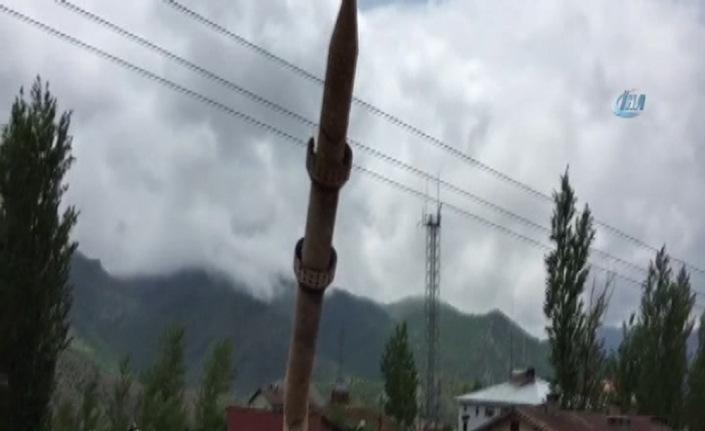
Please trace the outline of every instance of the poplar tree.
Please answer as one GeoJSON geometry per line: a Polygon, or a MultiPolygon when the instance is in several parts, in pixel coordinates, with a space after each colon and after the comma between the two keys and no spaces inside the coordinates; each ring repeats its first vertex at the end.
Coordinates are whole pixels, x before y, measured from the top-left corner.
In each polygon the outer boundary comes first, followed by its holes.
{"type": "Polygon", "coordinates": [[[159,355],[156,362],[148,369],[143,378],[144,389],[141,399],[140,408],[141,406],[139,429],[143,431],[166,431],[183,430],[187,423],[186,413],[183,406],[186,367],[184,355],[185,345],[185,327],[176,327],[167,330],[162,341],[159,355]]]}
{"type": "Polygon", "coordinates": [[[607,372],[608,362],[606,353],[604,349],[604,341],[599,332],[609,301],[607,294],[613,280],[613,276],[606,280],[603,290],[598,290],[594,281],[590,296],[590,301],[585,314],[581,317],[582,325],[578,347],[582,365],[577,369],[580,387],[577,403],[577,408],[583,410],[587,409],[598,410],[605,406],[607,400],[604,393],[603,380],[607,372]]]}
{"type": "Polygon", "coordinates": [[[392,417],[405,429],[410,429],[416,418],[418,410],[416,398],[416,392],[419,382],[418,374],[413,354],[408,339],[408,332],[406,322],[396,326],[393,333],[386,343],[380,365],[383,377],[386,396],[384,407],[385,413],[392,417]]]}
{"type": "Polygon", "coordinates": [[[125,356],[119,363],[119,375],[116,379],[108,405],[107,410],[107,427],[108,431],[125,431],[132,422],[131,416],[128,412],[129,394],[133,383],[130,371],[130,363],[129,356],[125,356]]]}
{"type": "Polygon", "coordinates": [[[63,205],[62,201],[68,186],[64,179],[74,159],[71,154],[70,112],[59,113],[56,100],[49,91],[49,86],[36,78],[27,100],[22,89],[12,105],[9,121],[0,131],[0,373],[7,373],[9,401],[3,414],[3,431],[41,431],[49,428],[51,420],[50,402],[53,392],[57,357],[68,345],[69,311],[71,306],[70,265],[77,243],[71,240],[71,231],[77,220],[75,207],[63,205]]]}
{"type": "Polygon", "coordinates": [[[618,404],[624,412],[633,412],[635,405],[640,376],[640,372],[642,365],[640,361],[643,355],[640,354],[639,337],[641,334],[635,324],[635,314],[632,314],[628,322],[624,322],[622,328],[622,340],[617,350],[615,368],[613,372],[616,396],[616,400],[618,404]]]}
{"type": "Polygon", "coordinates": [[[214,346],[204,366],[204,376],[202,386],[199,392],[196,404],[196,431],[222,431],[226,430],[225,399],[232,389],[235,372],[233,361],[233,343],[225,339],[214,346]]]}
{"type": "Polygon", "coordinates": [[[672,428],[679,429],[683,428],[685,408],[684,396],[688,368],[687,349],[687,340],[692,330],[694,323],[690,317],[694,303],[694,296],[691,290],[688,273],[683,266],[674,282],[669,258],[664,247],[657,254],[654,261],[650,263],[648,275],[643,287],[639,320],[636,328],[640,369],[637,396],[638,409],[641,414],[664,417],[672,428]]]}
{"type": "Polygon", "coordinates": [[[545,258],[547,274],[543,312],[550,323],[546,327],[550,347],[549,358],[555,373],[553,387],[559,394],[561,405],[565,408],[599,408],[600,385],[604,371],[605,359],[598,333],[608,303],[607,294],[608,283],[600,293],[593,292],[591,303],[586,307],[582,299],[589,274],[589,264],[590,248],[595,236],[592,214],[586,204],[581,214],[576,211],[577,200],[567,172],[561,176],[560,192],[553,192],[554,210],[552,215],[550,240],[556,246],[545,258]]]}
{"type": "Polygon", "coordinates": [[[686,423],[689,431],[705,431],[705,330],[705,312],[700,316],[700,325],[698,333],[698,348],[694,360],[691,365],[688,376],[688,389],[686,401],[686,423]]]}
{"type": "Polygon", "coordinates": [[[75,431],[79,428],[79,424],[75,409],[72,403],[69,400],[65,399],[60,401],[54,411],[52,418],[51,431],[75,431]]]}
{"type": "Polygon", "coordinates": [[[98,378],[98,372],[94,368],[90,377],[82,384],[81,399],[81,407],[79,410],[77,431],[98,431],[101,424],[102,414],[101,406],[102,402],[99,391],[98,378]]]}

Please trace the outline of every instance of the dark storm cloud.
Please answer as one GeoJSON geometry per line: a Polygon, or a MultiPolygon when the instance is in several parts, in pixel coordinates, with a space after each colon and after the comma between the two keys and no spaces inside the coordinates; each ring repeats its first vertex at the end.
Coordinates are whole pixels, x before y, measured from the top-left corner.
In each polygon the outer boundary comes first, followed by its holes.
{"type": "MultiPolygon", "coordinates": [[[[426,7],[418,2],[365,2],[360,17],[360,51],[355,94],[483,162],[549,195],[568,164],[581,204],[589,202],[597,217],[657,247],[666,242],[673,253],[705,268],[705,234],[700,216],[705,208],[702,146],[705,130],[702,122],[705,64],[699,53],[705,41],[705,31],[689,7],[666,1],[527,3],[515,1],[476,3],[457,0],[426,7]],[[647,109],[640,118],[622,121],[610,112],[612,100],[628,87],[647,93],[647,109]]],[[[70,175],[70,199],[82,212],[76,235],[85,253],[100,258],[109,269],[121,274],[168,271],[188,265],[200,265],[227,272],[264,296],[290,268],[293,246],[303,232],[309,184],[304,168],[304,150],[282,138],[92,56],[2,15],[0,20],[0,58],[11,60],[0,63],[0,114],[3,118],[20,85],[27,86],[38,72],[49,80],[63,107],[73,108],[76,164],[70,175]]],[[[419,223],[423,202],[355,171],[342,194],[335,243],[341,259],[337,285],[385,301],[423,293],[424,232],[419,223]]],[[[539,334],[543,329],[544,250],[446,210],[442,230],[442,298],[465,311],[482,312],[499,307],[539,334]]],[[[160,2],[76,0],[78,4],[247,89],[317,122],[322,88],[204,28],[160,2]]],[[[243,1],[212,0],[185,4],[314,74],[323,75],[328,40],[339,2],[243,1]]],[[[354,106],[349,136],[548,227],[551,205],[430,146],[422,139],[354,106]]],[[[10,0],[9,5],[217,101],[305,140],[316,132],[102,29],[48,1],[10,0]]],[[[547,245],[549,235],[442,189],[441,198],[547,245]]],[[[645,267],[654,253],[600,229],[597,247],[645,267]]],[[[356,162],[423,192],[426,182],[355,149],[356,162]]],[[[615,322],[635,309],[638,291],[617,278],[609,316],[615,322]]],[[[595,255],[595,262],[641,281],[644,274],[595,255]]],[[[704,277],[693,272],[695,288],[705,292],[704,277]]]]}

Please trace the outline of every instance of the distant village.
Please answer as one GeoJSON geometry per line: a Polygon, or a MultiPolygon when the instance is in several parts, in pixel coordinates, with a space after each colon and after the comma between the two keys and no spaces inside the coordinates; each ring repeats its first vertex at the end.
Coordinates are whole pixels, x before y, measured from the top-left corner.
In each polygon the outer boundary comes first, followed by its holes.
{"type": "MultiPolygon", "coordinates": [[[[550,390],[549,382],[536,376],[533,368],[515,370],[506,382],[484,388],[474,392],[457,396],[457,424],[445,425],[439,429],[460,431],[670,431],[663,418],[634,415],[631,409],[624,409],[615,402],[608,405],[604,412],[586,412],[562,410],[550,390]]],[[[353,430],[402,431],[393,419],[386,416],[381,406],[377,408],[360,405],[351,400],[345,379],[339,379],[331,389],[328,397],[323,397],[312,387],[309,398],[310,413],[309,420],[309,431],[349,431],[353,430]]],[[[228,407],[227,414],[228,431],[281,431],[283,424],[283,389],[279,381],[256,391],[243,407],[228,407]]],[[[603,390],[607,398],[614,392],[614,384],[606,379],[603,383],[603,390]]],[[[414,429],[427,429],[419,418],[414,429]]]]}

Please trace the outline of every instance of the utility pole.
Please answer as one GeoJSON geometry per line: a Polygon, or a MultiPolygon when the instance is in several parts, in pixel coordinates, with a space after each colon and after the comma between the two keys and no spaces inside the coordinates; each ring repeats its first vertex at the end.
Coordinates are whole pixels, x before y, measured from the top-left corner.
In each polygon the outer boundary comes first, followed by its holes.
{"type": "Polygon", "coordinates": [[[284,431],[308,431],[308,397],[314,362],[324,291],[333,282],[338,257],[332,245],[335,222],[340,190],[349,178],[352,165],[352,149],[346,142],[353,91],[358,51],[357,30],[357,0],[343,0],[335,25],[329,47],[322,106],[317,140],[311,139],[307,149],[306,166],[311,182],[304,238],[296,243],[294,255],[294,270],[298,283],[295,314],[286,375],[284,401],[284,431]]]}
{"type": "Polygon", "coordinates": [[[426,334],[425,405],[425,424],[427,429],[435,429],[439,428],[440,410],[440,381],[439,377],[440,359],[439,332],[439,299],[440,277],[440,244],[441,204],[438,200],[435,213],[424,211],[423,221],[426,231],[426,277],[425,302],[426,334]]]}

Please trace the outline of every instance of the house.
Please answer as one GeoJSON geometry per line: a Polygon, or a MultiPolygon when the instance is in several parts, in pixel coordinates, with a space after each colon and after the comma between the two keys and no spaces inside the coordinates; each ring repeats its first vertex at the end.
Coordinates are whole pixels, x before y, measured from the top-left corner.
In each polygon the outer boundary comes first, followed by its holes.
{"type": "Polygon", "coordinates": [[[671,431],[669,427],[660,419],[644,416],[627,416],[579,411],[567,411],[552,407],[550,403],[542,406],[524,407],[513,408],[478,427],[476,431],[671,431]]]}
{"type": "MultiPolygon", "coordinates": [[[[283,383],[280,381],[268,385],[257,390],[249,399],[247,403],[247,407],[252,409],[279,412],[283,411],[284,400],[283,383]]],[[[309,391],[309,410],[321,412],[325,404],[315,388],[311,387],[309,391]]]]}
{"type": "Polygon", "coordinates": [[[550,391],[550,386],[548,382],[536,377],[534,368],[529,368],[525,370],[513,372],[509,381],[474,392],[456,397],[459,409],[458,414],[458,431],[475,431],[483,425],[514,407],[525,406],[535,406],[544,404],[550,391]]]}
{"type": "MultiPolygon", "coordinates": [[[[383,414],[380,409],[357,406],[351,403],[348,386],[346,381],[339,379],[332,388],[330,398],[327,403],[321,401],[321,397],[312,389],[310,396],[310,408],[308,422],[308,431],[350,431],[374,429],[378,431],[399,431],[394,422],[383,414]]],[[[247,407],[240,407],[232,406],[227,408],[227,431],[282,431],[284,422],[283,407],[283,392],[281,383],[274,383],[258,390],[250,397],[247,407]]]]}

